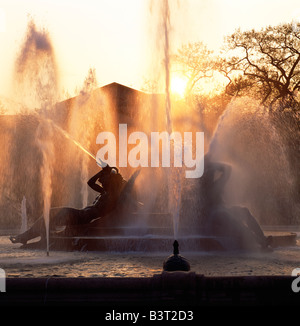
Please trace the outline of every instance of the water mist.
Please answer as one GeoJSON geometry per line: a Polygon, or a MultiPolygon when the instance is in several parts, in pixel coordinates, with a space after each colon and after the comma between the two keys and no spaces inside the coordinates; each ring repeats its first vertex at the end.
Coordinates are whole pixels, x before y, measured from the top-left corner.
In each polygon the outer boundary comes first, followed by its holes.
{"type": "Polygon", "coordinates": [[[20,233],[22,233],[26,231],[27,229],[27,215],[26,202],[26,198],[24,195],[21,203],[21,226],[20,233]]]}
{"type": "Polygon", "coordinates": [[[52,191],[52,183],[53,163],[54,146],[52,141],[53,131],[52,126],[43,120],[42,122],[41,120],[36,133],[37,143],[41,151],[42,155],[42,165],[40,170],[42,183],[42,190],[44,202],[43,214],[45,222],[47,251],[47,255],[49,255],[49,230],[50,214],[52,191]]]}
{"type": "Polygon", "coordinates": [[[42,163],[40,168],[42,193],[43,195],[43,214],[45,222],[47,249],[47,255],[49,255],[49,214],[51,205],[52,187],[52,176],[54,153],[53,135],[54,133],[52,125],[47,122],[47,118],[49,110],[55,102],[57,97],[57,70],[54,53],[50,38],[47,31],[43,30],[38,30],[34,22],[31,19],[28,24],[27,33],[16,61],[15,68],[16,93],[20,96],[19,100],[27,110],[27,114],[36,109],[41,117],[36,132],[36,144],[40,150],[42,163]]]}
{"type": "MultiPolygon", "coordinates": [[[[95,103],[95,99],[92,92],[97,88],[97,82],[95,69],[89,69],[88,74],[84,82],[79,96],[75,98],[69,122],[69,133],[73,141],[80,141],[86,148],[90,148],[94,139],[91,138],[97,122],[97,128],[99,128],[99,120],[101,121],[95,112],[95,107],[99,108],[103,107],[100,99],[97,99],[97,104],[95,103]]],[[[88,204],[88,194],[89,196],[87,181],[89,178],[89,168],[90,158],[86,155],[82,155],[82,151],[73,154],[81,161],[81,167],[80,171],[81,179],[81,189],[82,207],[86,207],[88,204]]]]}
{"type": "MultiPolygon", "coordinates": [[[[172,105],[170,89],[171,67],[171,32],[172,28],[171,23],[171,10],[169,0],[163,0],[159,5],[158,9],[159,13],[158,32],[158,37],[160,38],[158,46],[163,48],[163,66],[164,78],[165,100],[165,117],[166,131],[170,134],[174,131],[173,128],[172,105]]],[[[173,222],[174,238],[176,239],[178,235],[179,220],[183,173],[182,168],[176,168],[171,163],[171,167],[165,170],[167,183],[167,197],[169,214],[170,212],[173,217],[173,222]]],[[[174,142],[172,139],[171,144],[171,152],[175,153],[174,142]]]]}
{"type": "Polygon", "coordinates": [[[209,149],[213,160],[228,163],[233,167],[232,172],[225,189],[224,198],[228,205],[243,205],[249,208],[260,224],[271,225],[281,224],[285,225],[297,223],[299,212],[297,208],[295,194],[295,182],[296,178],[290,164],[287,151],[288,145],[274,123],[274,119],[266,109],[253,99],[249,98],[239,98],[232,101],[221,116],[211,141],[209,149]]]}

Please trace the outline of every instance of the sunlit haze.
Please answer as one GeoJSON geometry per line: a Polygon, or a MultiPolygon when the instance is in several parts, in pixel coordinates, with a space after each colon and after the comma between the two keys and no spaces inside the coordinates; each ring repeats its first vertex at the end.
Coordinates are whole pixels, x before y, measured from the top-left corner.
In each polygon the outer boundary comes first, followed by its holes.
{"type": "Polygon", "coordinates": [[[187,84],[187,80],[182,77],[178,76],[174,75],[176,76],[171,77],[171,81],[170,86],[171,93],[172,93],[181,97],[185,97],[184,96],[186,90],[187,84]]]}
{"type": "MultiPolygon", "coordinates": [[[[75,89],[81,87],[89,69],[95,67],[98,87],[113,82],[121,83],[138,89],[142,89],[152,64],[151,59],[155,50],[155,28],[152,24],[154,12],[150,10],[152,1],[144,0],[48,0],[31,0],[27,1],[15,0],[1,0],[0,5],[0,95],[13,98],[13,93],[11,89],[13,65],[26,32],[28,20],[32,19],[40,29],[46,29],[49,33],[54,47],[59,73],[61,91],[73,96],[75,89]]],[[[172,32],[171,38],[172,52],[181,45],[188,42],[202,41],[212,50],[217,51],[222,44],[224,36],[229,34],[239,27],[243,29],[260,28],[269,25],[287,22],[297,19],[300,14],[300,4],[298,0],[248,0],[244,1],[234,0],[173,0],[177,8],[175,16],[171,16],[172,32]]]]}

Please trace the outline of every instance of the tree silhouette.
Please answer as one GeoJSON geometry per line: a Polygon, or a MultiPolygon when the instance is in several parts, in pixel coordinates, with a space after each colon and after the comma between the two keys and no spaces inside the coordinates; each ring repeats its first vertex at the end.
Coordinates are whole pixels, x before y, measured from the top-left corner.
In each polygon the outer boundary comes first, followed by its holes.
{"type": "Polygon", "coordinates": [[[206,46],[201,42],[194,43],[189,43],[181,47],[173,57],[173,60],[177,69],[182,75],[186,77],[188,81],[186,89],[186,95],[189,96],[192,92],[199,81],[204,78],[208,78],[213,76],[213,71],[215,63],[212,57],[212,51],[208,50],[206,46]]]}
{"type": "Polygon", "coordinates": [[[299,99],[297,98],[300,87],[300,24],[281,24],[277,26],[269,26],[258,31],[253,30],[243,32],[239,29],[226,39],[226,49],[227,51],[222,63],[219,63],[219,68],[229,80],[226,90],[232,95],[241,95],[250,94],[260,99],[262,104],[269,106],[271,110],[276,107],[282,110],[287,107],[295,109],[299,108],[298,103],[299,99]]]}

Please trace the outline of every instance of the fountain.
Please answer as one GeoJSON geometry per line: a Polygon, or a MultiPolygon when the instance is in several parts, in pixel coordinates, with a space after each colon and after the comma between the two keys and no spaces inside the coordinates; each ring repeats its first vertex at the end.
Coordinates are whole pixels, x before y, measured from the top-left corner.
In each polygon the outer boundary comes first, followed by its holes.
{"type": "MultiPolygon", "coordinates": [[[[174,139],[169,144],[170,166],[131,166],[122,151],[126,147],[126,153],[138,153],[138,143],[128,142],[133,132],[141,132],[149,145],[152,131],[195,135],[204,124],[185,102],[174,100],[170,93],[171,14],[168,0],[154,3],[159,6],[163,70],[164,95],[143,93],[116,83],[97,88],[95,74],[91,69],[79,95],[61,102],[56,99],[57,83],[56,65],[49,35],[44,31],[40,32],[30,21],[28,35],[16,64],[16,79],[22,97],[16,99],[18,109],[14,115],[0,115],[1,144],[0,185],[2,191],[0,199],[0,229],[10,229],[0,239],[0,257],[2,280],[7,276],[7,296],[1,295],[0,302],[4,305],[71,305],[84,306],[91,304],[108,309],[108,305],[126,307],[132,304],[135,309],[143,304],[156,307],[161,303],[165,307],[196,307],[213,305],[260,304],[264,306],[268,303],[299,304],[290,287],[297,281],[290,277],[299,262],[299,249],[292,225],[299,225],[299,201],[295,187],[296,174],[290,161],[284,135],[280,134],[272,116],[252,99],[234,99],[220,117],[211,139],[207,142],[203,178],[185,178],[190,166],[184,166],[186,157],[180,155],[174,139]],[[116,135],[115,158],[120,172],[128,182],[120,196],[115,210],[86,224],[50,229],[51,207],[68,207],[81,209],[94,201],[95,192],[87,187],[86,181],[104,166],[103,162],[109,155],[97,161],[98,134],[107,131],[116,135]],[[255,240],[244,252],[236,243],[237,225],[232,236],[223,232],[231,221],[249,221],[252,212],[263,230],[274,252],[262,251],[255,240]],[[224,187],[224,204],[207,211],[206,200],[213,191],[207,177],[207,170],[211,162],[231,166],[231,175],[224,187]],[[7,233],[27,230],[42,214],[46,230],[46,241],[33,240],[17,248],[8,241],[7,233]],[[223,228],[209,230],[207,220],[218,221],[219,217],[226,222],[223,228]],[[173,254],[164,261],[161,271],[162,260],[173,245],[173,254]],[[189,256],[189,261],[179,254],[179,244],[181,252],[189,256]]],[[[163,144],[158,154],[161,159],[165,154],[163,144]]],[[[195,148],[185,147],[193,150],[190,156],[195,156],[195,148]]],[[[192,308],[187,313],[190,318],[193,313],[192,308]]],[[[179,148],[183,154],[185,143],[179,148]]],[[[151,145],[147,153],[150,160],[151,145]]]]}
{"type": "MultiPolygon", "coordinates": [[[[94,153],[99,149],[95,141],[99,132],[108,130],[118,136],[117,128],[121,124],[127,124],[128,133],[139,130],[147,134],[152,130],[162,131],[197,132],[200,124],[189,110],[176,110],[176,106],[183,106],[172,99],[170,93],[170,3],[166,0],[162,2],[162,16],[163,52],[165,95],[145,94],[115,83],[98,89],[83,89],[78,97],[54,104],[57,85],[56,68],[52,46],[47,33],[38,33],[33,24],[29,24],[29,35],[18,59],[16,75],[19,87],[25,90],[24,107],[40,108],[37,113],[31,111],[11,117],[3,117],[3,132],[9,145],[4,151],[12,165],[12,169],[7,168],[0,182],[5,185],[12,178],[11,186],[6,189],[9,202],[25,194],[28,206],[28,215],[30,224],[43,212],[47,233],[47,243],[37,242],[26,244],[23,248],[39,248],[57,250],[132,251],[167,251],[176,239],[184,251],[222,251],[232,247],[228,237],[206,233],[203,227],[204,219],[201,209],[202,194],[206,189],[201,186],[201,179],[185,179],[183,167],[174,166],[169,168],[143,168],[134,185],[138,194],[138,200],[144,204],[126,212],[118,210],[81,228],[69,228],[69,234],[49,233],[49,209],[54,206],[84,207],[92,200],[93,192],[86,187],[86,180],[98,169],[94,153]],[[38,67],[31,68],[38,61],[38,67]],[[29,180],[34,176],[36,181],[29,180]]],[[[296,223],[297,212],[289,202],[277,201],[287,193],[289,200],[293,200],[293,176],[288,164],[288,159],[280,138],[266,113],[253,101],[243,100],[231,102],[221,117],[209,147],[213,160],[230,163],[234,172],[225,189],[225,197],[230,206],[243,205],[249,208],[260,224],[275,224],[285,212],[289,212],[290,223],[296,223]],[[282,173],[278,174],[279,167],[284,167],[282,173]]],[[[119,170],[128,181],[136,170],[124,164],[119,170]]],[[[121,148],[117,147],[116,161],[120,163],[121,148]]],[[[174,142],[170,149],[175,153],[174,142]]],[[[292,243],[296,240],[293,234],[292,243]]]]}

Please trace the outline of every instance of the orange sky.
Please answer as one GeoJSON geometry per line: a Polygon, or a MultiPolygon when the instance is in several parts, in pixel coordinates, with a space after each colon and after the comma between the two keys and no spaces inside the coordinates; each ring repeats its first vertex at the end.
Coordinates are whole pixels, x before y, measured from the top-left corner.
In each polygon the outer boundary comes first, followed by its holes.
{"type": "MultiPolygon", "coordinates": [[[[0,0],[0,96],[14,97],[11,90],[11,81],[14,62],[25,34],[29,17],[33,18],[38,27],[47,29],[50,33],[55,50],[60,76],[60,85],[72,95],[76,87],[80,89],[90,67],[95,68],[99,86],[112,82],[117,82],[140,89],[155,63],[156,40],[157,32],[155,28],[155,12],[150,13],[149,0],[0,0]]],[[[174,0],[170,0],[173,9],[171,18],[172,26],[171,40],[174,49],[187,42],[202,41],[207,44],[209,48],[216,50],[222,43],[224,35],[231,33],[239,26],[243,29],[258,28],[269,25],[300,19],[300,0],[174,0]]]]}

